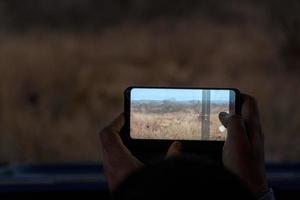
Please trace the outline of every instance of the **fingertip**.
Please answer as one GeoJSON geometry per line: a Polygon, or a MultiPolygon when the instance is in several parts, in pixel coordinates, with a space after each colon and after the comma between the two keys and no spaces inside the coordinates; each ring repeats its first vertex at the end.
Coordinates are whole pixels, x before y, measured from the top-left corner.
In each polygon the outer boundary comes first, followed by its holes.
{"type": "Polygon", "coordinates": [[[219,114],[219,118],[223,118],[222,119],[226,117],[228,115],[230,115],[228,113],[224,112],[220,112],[219,114]]]}
{"type": "Polygon", "coordinates": [[[181,150],[182,146],[182,143],[180,141],[176,141],[174,142],[173,142],[171,146],[176,149],[177,149],[181,150]]]}
{"type": "Polygon", "coordinates": [[[228,119],[229,114],[225,112],[221,112],[220,114],[219,112],[219,119],[223,126],[227,127],[228,119]]]}
{"type": "Polygon", "coordinates": [[[123,113],[122,113],[118,115],[112,122],[109,126],[112,132],[119,132],[124,125],[125,123],[125,118],[123,113]]]}
{"type": "Polygon", "coordinates": [[[256,99],[252,96],[247,94],[243,94],[241,95],[242,99],[242,111],[245,110],[249,111],[247,112],[252,111],[257,112],[258,108],[258,104],[256,99]]]}
{"type": "Polygon", "coordinates": [[[256,99],[252,96],[248,94],[242,93],[241,92],[241,97],[243,101],[247,101],[256,102],[256,99]]]}
{"type": "Polygon", "coordinates": [[[125,123],[125,121],[124,114],[122,113],[120,114],[108,125],[103,128],[99,133],[100,136],[106,136],[106,135],[108,136],[113,134],[118,135],[119,135],[120,132],[125,123]]]}
{"type": "Polygon", "coordinates": [[[180,155],[181,153],[182,147],[182,143],[178,141],[174,141],[169,148],[166,156],[167,158],[180,155]]]}

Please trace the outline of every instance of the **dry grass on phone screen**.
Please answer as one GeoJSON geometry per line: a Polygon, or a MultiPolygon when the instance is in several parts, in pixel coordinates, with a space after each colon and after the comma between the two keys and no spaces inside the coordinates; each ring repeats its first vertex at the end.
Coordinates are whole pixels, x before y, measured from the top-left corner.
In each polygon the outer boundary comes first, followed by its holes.
{"type": "MultiPolygon", "coordinates": [[[[178,103],[175,101],[157,101],[142,103],[137,101],[132,103],[131,120],[131,134],[133,138],[148,139],[179,139],[197,140],[201,139],[201,104],[194,102],[184,102],[178,103]]],[[[222,140],[225,138],[226,132],[220,132],[219,128],[221,124],[218,118],[218,114],[222,111],[227,111],[228,109],[226,105],[221,104],[211,106],[210,127],[210,140],[222,140]]]]}

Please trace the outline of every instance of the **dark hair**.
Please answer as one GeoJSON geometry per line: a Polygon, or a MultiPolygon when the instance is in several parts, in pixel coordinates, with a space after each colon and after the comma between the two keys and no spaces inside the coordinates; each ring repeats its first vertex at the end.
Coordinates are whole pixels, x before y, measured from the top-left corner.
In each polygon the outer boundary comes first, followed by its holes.
{"type": "Polygon", "coordinates": [[[222,199],[254,199],[252,195],[240,181],[240,180],[221,165],[215,162],[193,157],[176,157],[150,165],[148,165],[140,170],[132,174],[117,188],[113,194],[113,198],[119,200],[124,199],[139,200],[172,199],[170,200],[181,199],[222,199]]]}

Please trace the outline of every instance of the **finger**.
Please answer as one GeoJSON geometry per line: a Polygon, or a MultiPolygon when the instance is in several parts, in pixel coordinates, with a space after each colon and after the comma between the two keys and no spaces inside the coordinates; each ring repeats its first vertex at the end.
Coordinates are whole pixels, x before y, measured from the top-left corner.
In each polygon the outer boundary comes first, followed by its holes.
{"type": "Polygon", "coordinates": [[[221,112],[220,114],[219,112],[219,119],[223,126],[227,128],[228,121],[228,117],[227,117],[229,114],[225,112],[221,112]]]}
{"type": "Polygon", "coordinates": [[[219,115],[221,121],[227,128],[227,133],[228,131],[226,142],[237,142],[241,144],[246,144],[248,143],[248,139],[247,134],[245,128],[244,122],[241,116],[234,114],[230,114],[232,115],[225,113],[219,115]]]}
{"type": "Polygon", "coordinates": [[[106,127],[99,133],[100,137],[101,145],[102,143],[102,148],[109,149],[110,151],[117,150],[121,148],[122,149],[125,147],[120,137],[119,133],[124,125],[124,115],[122,114],[120,114],[111,124],[106,127]]]}
{"type": "Polygon", "coordinates": [[[124,125],[124,115],[122,114],[116,118],[112,123],[101,131],[99,135],[100,135],[102,162],[106,174],[109,188],[112,192],[123,179],[129,174],[143,165],[139,160],[135,158],[123,143],[120,137],[119,133],[124,125]]]}
{"type": "Polygon", "coordinates": [[[250,140],[252,143],[256,143],[259,141],[263,140],[263,137],[260,123],[259,114],[257,103],[255,99],[251,96],[246,94],[242,94],[242,116],[245,121],[245,125],[248,133],[248,136],[250,140]]]}
{"type": "Polygon", "coordinates": [[[167,155],[166,153],[166,158],[172,157],[175,156],[179,156],[181,154],[182,146],[181,142],[177,141],[176,141],[172,143],[168,150],[167,155]]]}
{"type": "Polygon", "coordinates": [[[111,132],[115,134],[119,134],[121,130],[125,123],[125,118],[123,113],[121,113],[117,118],[113,120],[113,122],[107,127],[110,128],[111,132]]]}

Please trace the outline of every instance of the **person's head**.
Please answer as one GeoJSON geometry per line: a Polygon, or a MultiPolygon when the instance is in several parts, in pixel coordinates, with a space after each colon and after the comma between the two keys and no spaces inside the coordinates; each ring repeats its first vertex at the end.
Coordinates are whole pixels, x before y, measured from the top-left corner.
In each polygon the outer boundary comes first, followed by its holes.
{"type": "Polygon", "coordinates": [[[254,199],[252,195],[245,187],[236,176],[232,174],[217,163],[203,158],[187,157],[173,157],[155,164],[147,166],[129,176],[113,193],[114,199],[137,199],[141,200],[166,199],[181,199],[181,200],[189,198],[198,199],[254,199]]]}

